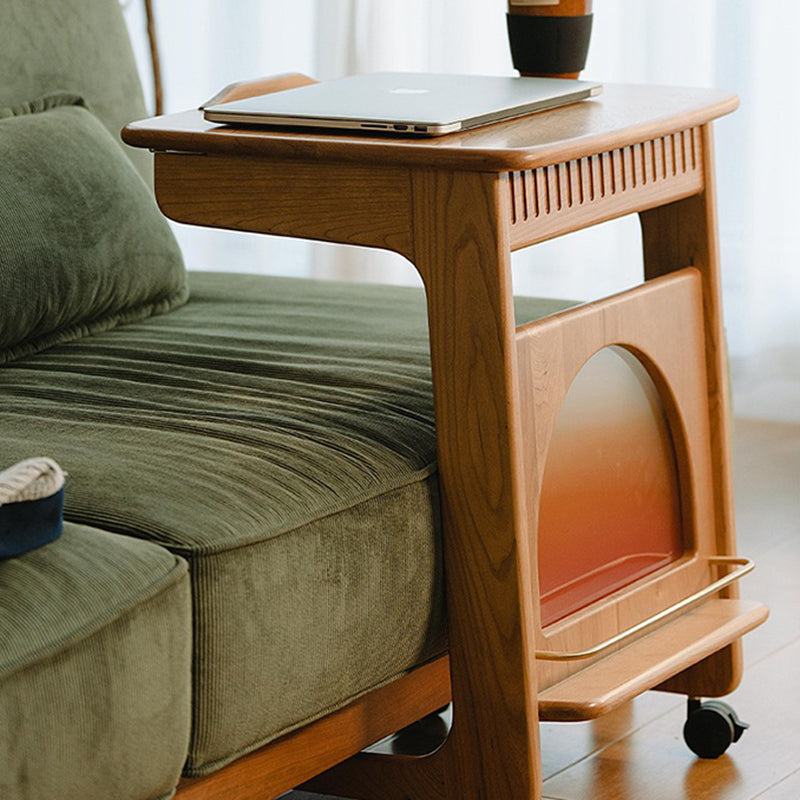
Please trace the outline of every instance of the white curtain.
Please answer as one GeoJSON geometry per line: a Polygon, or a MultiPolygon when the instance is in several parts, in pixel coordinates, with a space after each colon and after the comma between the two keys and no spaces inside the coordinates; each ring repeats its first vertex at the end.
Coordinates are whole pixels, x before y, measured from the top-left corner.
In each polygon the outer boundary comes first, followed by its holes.
{"type": "MultiPolygon", "coordinates": [[[[603,81],[722,87],[740,94],[742,109],[716,124],[719,213],[729,345],[733,359],[738,412],[758,416],[788,416],[800,420],[800,192],[800,161],[788,152],[800,117],[800,91],[792,84],[800,6],[791,0],[597,0],[591,52],[584,76],[603,81]]],[[[505,34],[505,0],[256,0],[156,0],[168,111],[195,106],[227,83],[243,78],[299,70],[323,79],[371,70],[421,70],[513,75],[505,34]]],[[[416,273],[402,258],[380,252],[305,243],[253,235],[181,229],[177,232],[191,267],[203,269],[215,268],[415,284],[416,273]]],[[[516,291],[582,298],[604,295],[639,281],[642,257],[636,217],[620,220],[518,253],[513,258],[516,291]]],[[[138,0],[128,0],[127,14],[146,78],[146,49],[138,0]]]]}

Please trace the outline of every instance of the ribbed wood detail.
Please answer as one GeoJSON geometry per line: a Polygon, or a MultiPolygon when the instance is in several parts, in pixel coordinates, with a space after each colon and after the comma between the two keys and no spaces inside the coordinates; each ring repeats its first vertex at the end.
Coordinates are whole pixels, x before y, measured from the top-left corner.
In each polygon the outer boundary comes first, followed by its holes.
{"type": "Polygon", "coordinates": [[[512,247],[519,248],[581,227],[691,195],[701,191],[703,183],[702,160],[702,141],[699,128],[695,127],[613,150],[536,169],[508,173],[510,203],[512,247]]]}

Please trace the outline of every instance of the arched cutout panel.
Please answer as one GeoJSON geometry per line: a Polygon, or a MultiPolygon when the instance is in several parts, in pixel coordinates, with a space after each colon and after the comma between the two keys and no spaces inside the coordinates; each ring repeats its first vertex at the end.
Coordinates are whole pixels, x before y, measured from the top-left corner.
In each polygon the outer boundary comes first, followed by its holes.
{"type": "MultiPolygon", "coordinates": [[[[728,553],[729,530],[720,527],[715,512],[715,476],[712,465],[702,277],[696,269],[690,267],[656,278],[623,293],[569,309],[518,328],[516,335],[520,374],[521,463],[526,475],[526,524],[520,548],[537,592],[533,612],[536,646],[541,651],[570,652],[589,648],[638,624],[709,585],[720,574],[711,559],[728,553]],[[540,508],[550,454],[557,451],[554,435],[561,410],[577,379],[594,355],[617,347],[633,360],[639,375],[646,372],[661,402],[671,436],[680,484],[682,523],[682,551],[674,561],[599,598],[580,604],[580,609],[553,622],[554,613],[543,614],[539,582],[540,508]]],[[[537,661],[538,690],[542,691],[585,669],[586,661],[537,661]]],[[[649,547],[641,552],[669,552],[649,547]]],[[[587,537],[587,548],[596,544],[587,537]]]]}
{"type": "Polygon", "coordinates": [[[538,528],[538,559],[542,625],[549,625],[680,558],[687,546],[682,519],[678,463],[667,414],[657,389],[640,360],[621,347],[605,347],[587,360],[570,386],[557,415],[546,458],[540,497],[538,528]]]}

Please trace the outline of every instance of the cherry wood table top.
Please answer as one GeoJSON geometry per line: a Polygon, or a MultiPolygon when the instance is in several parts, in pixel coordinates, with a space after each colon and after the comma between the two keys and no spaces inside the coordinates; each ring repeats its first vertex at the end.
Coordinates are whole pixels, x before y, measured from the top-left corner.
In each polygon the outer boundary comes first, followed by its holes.
{"type": "Polygon", "coordinates": [[[122,132],[122,139],[131,145],[155,150],[222,154],[308,161],[349,162],[484,172],[531,169],[610,150],[705,123],[730,112],[738,106],[737,96],[721,90],[606,84],[601,95],[566,106],[463,132],[430,138],[413,138],[390,134],[350,134],[221,125],[205,122],[199,109],[130,123],[122,132]]]}

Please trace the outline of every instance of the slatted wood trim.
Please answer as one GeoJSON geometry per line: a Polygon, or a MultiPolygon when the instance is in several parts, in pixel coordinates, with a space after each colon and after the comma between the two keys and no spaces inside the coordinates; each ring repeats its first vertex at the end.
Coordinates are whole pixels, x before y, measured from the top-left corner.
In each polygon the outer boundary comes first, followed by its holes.
{"type": "Polygon", "coordinates": [[[693,127],[674,133],[593,155],[531,170],[508,172],[507,177],[510,196],[511,220],[511,246],[516,249],[605,220],[684,198],[700,192],[703,187],[703,147],[700,127],[693,127]]]}

